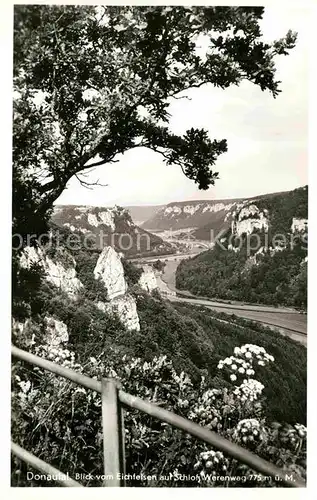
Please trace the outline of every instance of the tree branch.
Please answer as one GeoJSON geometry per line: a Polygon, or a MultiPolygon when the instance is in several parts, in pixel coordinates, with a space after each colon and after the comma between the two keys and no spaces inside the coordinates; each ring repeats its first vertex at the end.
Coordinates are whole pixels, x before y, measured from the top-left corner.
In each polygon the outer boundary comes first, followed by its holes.
{"type": "Polygon", "coordinates": [[[75,174],[76,179],[77,179],[82,186],[88,189],[92,189],[93,186],[106,187],[109,185],[107,184],[105,185],[100,183],[98,178],[97,181],[93,182],[89,182],[85,181],[84,180],[80,178],[78,174],[75,174]]]}

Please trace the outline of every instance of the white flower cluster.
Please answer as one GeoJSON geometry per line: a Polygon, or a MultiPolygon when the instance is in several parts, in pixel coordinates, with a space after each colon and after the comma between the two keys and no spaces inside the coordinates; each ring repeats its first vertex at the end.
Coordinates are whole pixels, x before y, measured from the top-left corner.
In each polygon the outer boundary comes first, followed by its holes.
{"type": "Polygon", "coordinates": [[[252,418],[248,419],[244,419],[239,421],[234,432],[234,437],[240,441],[244,443],[248,443],[257,442],[263,440],[264,435],[262,427],[260,423],[257,419],[252,418]]]}
{"type": "Polygon", "coordinates": [[[209,404],[215,401],[220,395],[221,397],[222,391],[219,389],[209,389],[203,393],[202,398],[201,398],[204,403],[209,403],[209,404]]]}
{"type": "Polygon", "coordinates": [[[182,371],[178,377],[177,373],[173,370],[172,376],[174,381],[179,385],[180,390],[184,390],[192,387],[193,384],[192,383],[190,378],[186,373],[182,371]]]}
{"type": "Polygon", "coordinates": [[[300,438],[305,439],[306,439],[307,435],[307,428],[303,425],[298,423],[294,425],[294,427],[296,430],[296,431],[300,438]]]}
{"type": "Polygon", "coordinates": [[[17,384],[21,390],[16,394],[18,399],[19,399],[19,403],[22,409],[26,409],[29,402],[33,402],[37,396],[38,395],[38,391],[33,389],[30,381],[29,380],[25,381],[21,380],[20,376],[19,375],[15,375],[15,379],[17,383],[17,384]]]}
{"type": "Polygon", "coordinates": [[[264,385],[258,381],[254,379],[244,379],[243,383],[234,390],[233,393],[241,402],[251,401],[251,402],[256,400],[257,399],[259,395],[261,395],[264,388],[264,385]]]}
{"type": "Polygon", "coordinates": [[[189,419],[197,422],[201,425],[210,428],[221,428],[222,424],[221,425],[222,418],[219,410],[209,404],[205,402],[200,401],[198,404],[189,411],[188,416],[189,419]]]}
{"type": "Polygon", "coordinates": [[[177,406],[180,408],[187,408],[189,407],[189,403],[188,399],[186,399],[178,398],[177,402],[177,406]]]}
{"type": "Polygon", "coordinates": [[[200,453],[198,460],[194,465],[195,470],[201,468],[201,474],[203,475],[205,471],[209,474],[215,474],[220,471],[226,471],[228,466],[228,460],[224,457],[223,452],[210,450],[205,452],[200,453]]]}
{"type": "Polygon", "coordinates": [[[231,356],[219,361],[218,366],[219,369],[223,369],[225,367],[231,371],[230,378],[233,382],[237,380],[238,376],[251,376],[255,374],[255,371],[253,365],[254,361],[258,366],[266,366],[264,365],[271,361],[274,361],[274,357],[268,354],[263,347],[251,344],[246,344],[242,346],[234,348],[234,356],[231,356]]]}
{"type": "Polygon", "coordinates": [[[301,424],[298,423],[293,426],[288,424],[286,424],[280,429],[279,433],[279,437],[282,443],[289,443],[295,446],[298,442],[298,438],[302,439],[306,439],[307,435],[307,430],[305,426],[301,424]]]}
{"type": "Polygon", "coordinates": [[[15,377],[18,382],[17,382],[19,386],[22,390],[22,392],[26,394],[30,389],[31,387],[31,382],[29,381],[21,381],[20,377],[17,374],[16,377],[15,377]]]}
{"type": "Polygon", "coordinates": [[[257,359],[259,365],[261,361],[262,366],[264,366],[263,363],[265,364],[270,361],[274,362],[274,357],[268,354],[264,348],[253,344],[246,344],[240,348],[239,347],[235,347],[234,352],[234,354],[242,356],[244,355],[246,358],[251,359],[252,357],[257,359]]]}
{"type": "MultiPolygon", "coordinates": [[[[61,347],[53,347],[44,345],[35,348],[36,354],[49,360],[60,365],[70,369],[82,372],[82,366],[78,363],[75,362],[75,353],[61,347]]],[[[41,370],[37,367],[35,367],[34,370],[41,370]]]]}

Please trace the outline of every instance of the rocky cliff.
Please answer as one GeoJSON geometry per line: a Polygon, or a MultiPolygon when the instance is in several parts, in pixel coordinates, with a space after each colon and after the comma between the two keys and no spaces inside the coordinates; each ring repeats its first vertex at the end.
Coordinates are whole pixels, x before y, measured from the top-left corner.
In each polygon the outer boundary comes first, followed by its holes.
{"type": "MultiPolygon", "coordinates": [[[[118,254],[112,247],[106,247],[100,254],[93,272],[94,280],[100,280],[104,287],[105,291],[105,302],[96,304],[97,307],[107,313],[116,313],[124,326],[130,330],[140,330],[140,325],[135,300],[133,296],[127,293],[128,288],[121,259],[122,255],[118,254]]],[[[20,259],[20,264],[22,268],[30,269],[33,264],[39,265],[42,269],[46,280],[68,295],[72,300],[76,300],[80,292],[84,292],[84,284],[78,279],[76,271],[76,260],[65,248],[59,247],[55,251],[54,260],[50,257],[43,248],[26,247],[23,252],[20,259]]],[[[47,336],[52,344],[57,343],[54,338],[65,339],[66,333],[63,329],[61,323],[53,318],[49,318],[47,325],[47,336]]],[[[154,289],[153,277],[149,271],[143,275],[142,282],[143,284],[147,283],[149,289],[154,289]]]]}
{"type": "Polygon", "coordinates": [[[137,310],[136,302],[133,296],[129,294],[124,294],[126,295],[119,296],[107,303],[101,301],[97,303],[97,307],[102,311],[106,313],[111,314],[115,313],[119,318],[123,325],[129,330],[133,330],[140,331],[140,325],[139,318],[137,310]]]}
{"type": "Polygon", "coordinates": [[[218,200],[200,200],[188,202],[174,202],[162,207],[143,224],[142,228],[155,231],[188,229],[190,237],[200,240],[211,240],[217,233],[224,232],[231,228],[232,222],[237,220],[239,212],[241,219],[235,227],[236,234],[249,233],[254,229],[265,229],[269,223],[268,218],[275,217],[276,212],[284,212],[283,204],[288,207],[288,211],[291,216],[290,221],[286,223],[290,227],[292,223],[292,216],[304,219],[307,212],[307,186],[289,192],[273,193],[246,198],[218,200]],[[248,211],[256,206],[252,223],[251,213],[243,214],[244,206],[248,211]],[[250,222],[242,222],[248,218],[250,222]]]}
{"type": "Polygon", "coordinates": [[[300,232],[298,233],[305,232],[308,230],[308,219],[306,218],[299,218],[294,217],[293,216],[291,229],[292,233],[300,232]]]}
{"type": "Polygon", "coordinates": [[[157,279],[152,267],[149,265],[143,265],[143,271],[140,277],[138,282],[142,289],[143,289],[149,293],[158,288],[157,279]]]}
{"type": "Polygon", "coordinates": [[[201,201],[179,202],[171,203],[161,208],[148,220],[142,224],[142,228],[150,230],[175,230],[187,228],[196,228],[208,223],[211,219],[215,221],[221,220],[223,222],[226,214],[237,200],[221,200],[209,201],[199,200],[201,201]]]}
{"type": "Polygon", "coordinates": [[[77,277],[76,268],[76,261],[68,251],[64,247],[59,247],[56,255],[53,260],[42,248],[37,248],[28,246],[24,250],[20,259],[20,264],[22,268],[29,269],[34,264],[38,264],[43,270],[48,281],[67,294],[67,295],[75,300],[83,285],[77,277]]]}
{"type": "Polygon", "coordinates": [[[107,296],[108,300],[111,300],[126,293],[127,289],[127,284],[125,280],[123,266],[119,254],[111,247],[106,247],[101,253],[98,259],[94,272],[95,279],[101,279],[107,291],[107,296]]]}
{"type": "Polygon", "coordinates": [[[53,224],[61,228],[67,228],[73,233],[78,233],[85,236],[86,240],[95,246],[100,251],[107,246],[111,246],[128,256],[147,255],[157,255],[171,252],[171,245],[165,242],[159,237],[150,233],[136,225],[133,221],[128,210],[118,206],[113,207],[73,206],[68,205],[64,206],[60,206],[56,205],[51,220],[53,224]]]}
{"type": "Polygon", "coordinates": [[[128,288],[125,277],[123,267],[120,256],[112,247],[106,247],[101,253],[98,259],[94,272],[95,279],[101,279],[107,291],[107,298],[109,302],[98,302],[97,307],[104,312],[116,313],[127,329],[140,331],[140,327],[136,304],[134,297],[126,292],[128,288]]]}
{"type": "Polygon", "coordinates": [[[266,232],[268,231],[269,223],[267,216],[269,211],[265,210],[261,211],[255,204],[250,204],[245,206],[234,215],[231,225],[231,230],[232,234],[240,236],[243,234],[247,234],[250,235],[256,229],[263,230],[266,232]]]}

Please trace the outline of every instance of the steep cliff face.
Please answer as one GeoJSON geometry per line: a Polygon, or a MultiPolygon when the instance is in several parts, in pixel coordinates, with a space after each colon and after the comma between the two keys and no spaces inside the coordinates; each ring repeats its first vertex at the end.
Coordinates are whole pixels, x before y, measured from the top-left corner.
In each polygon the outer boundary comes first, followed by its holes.
{"type": "Polygon", "coordinates": [[[154,272],[152,267],[148,265],[143,265],[143,271],[139,279],[139,283],[140,287],[149,293],[158,288],[157,280],[154,272]]]}
{"type": "Polygon", "coordinates": [[[107,291],[107,298],[111,300],[121,295],[125,294],[127,290],[127,286],[124,275],[124,271],[120,257],[116,251],[112,247],[108,246],[102,251],[98,259],[94,272],[95,279],[101,279],[107,291]]]}
{"type": "Polygon", "coordinates": [[[68,294],[71,298],[75,299],[83,286],[79,279],[77,277],[75,268],[76,264],[75,259],[63,247],[59,247],[57,254],[53,261],[41,248],[30,247],[26,247],[21,256],[20,263],[21,267],[29,269],[32,264],[37,264],[41,266],[45,273],[47,281],[58,287],[61,290],[68,294]]]}
{"type": "Polygon", "coordinates": [[[199,227],[207,223],[211,220],[216,221],[219,219],[223,222],[227,212],[232,208],[236,200],[223,200],[207,201],[202,200],[198,201],[170,203],[162,208],[142,225],[143,228],[151,230],[174,230],[199,227]]]}
{"type": "MultiPolygon", "coordinates": [[[[96,280],[100,279],[105,287],[106,293],[106,301],[103,306],[97,306],[105,311],[111,312],[115,312],[119,317],[124,326],[130,330],[140,330],[140,325],[135,300],[133,296],[127,293],[128,288],[124,273],[124,269],[121,261],[122,255],[118,253],[110,246],[103,249],[99,256],[97,262],[93,271],[93,275],[96,280]]],[[[54,260],[48,256],[42,248],[26,247],[22,254],[20,262],[21,267],[28,268],[33,264],[39,264],[44,271],[47,281],[58,287],[62,291],[66,293],[72,299],[77,299],[80,291],[84,291],[85,287],[76,275],[76,261],[64,247],[58,247],[54,252],[54,260]]],[[[55,346],[62,341],[67,341],[68,337],[66,325],[60,321],[50,317],[46,317],[45,322],[46,326],[47,342],[55,346]]],[[[147,270],[143,277],[142,282],[148,291],[154,289],[154,284],[155,278],[154,273],[147,270]]]]}
{"type": "MultiPolygon", "coordinates": [[[[54,208],[54,212],[52,218],[53,222],[60,226],[68,227],[73,231],[77,231],[85,233],[90,231],[95,234],[97,228],[103,228],[108,232],[115,232],[118,219],[122,216],[127,215],[125,209],[116,206],[111,208],[105,207],[79,206],[57,206],[54,208]]],[[[128,216],[126,221],[130,223],[128,216]]]]}
{"type": "Polygon", "coordinates": [[[140,330],[139,318],[134,297],[127,293],[128,286],[127,285],[124,274],[124,269],[122,264],[120,255],[111,247],[107,247],[101,252],[94,270],[94,275],[95,279],[101,279],[107,291],[107,298],[110,302],[98,302],[97,307],[104,312],[113,312],[117,314],[124,326],[130,330],[140,330]]]}
{"type": "Polygon", "coordinates": [[[227,214],[232,217],[231,230],[233,234],[240,236],[244,233],[251,234],[256,228],[266,232],[271,228],[273,232],[281,232],[286,235],[290,233],[307,233],[308,229],[308,219],[305,217],[292,216],[299,213],[307,214],[307,189],[305,187],[286,194],[268,198],[266,199],[262,197],[256,204],[244,203],[227,214]]]}
{"type": "Polygon", "coordinates": [[[302,218],[297,218],[293,217],[292,222],[291,231],[292,233],[296,233],[307,232],[308,228],[308,219],[302,218]]]}

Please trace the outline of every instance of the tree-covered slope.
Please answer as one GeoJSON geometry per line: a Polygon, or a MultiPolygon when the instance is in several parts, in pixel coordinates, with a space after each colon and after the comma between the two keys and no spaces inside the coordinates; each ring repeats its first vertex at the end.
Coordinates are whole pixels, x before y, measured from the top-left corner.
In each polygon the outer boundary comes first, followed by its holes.
{"type": "Polygon", "coordinates": [[[259,199],[252,204],[247,204],[233,215],[234,226],[227,233],[224,241],[217,240],[213,248],[191,259],[183,260],[177,268],[176,284],[179,289],[186,289],[198,295],[234,300],[242,300],[261,303],[290,305],[302,308],[307,307],[307,233],[306,224],[308,213],[308,189],[304,187],[290,192],[259,199]],[[260,220],[264,228],[257,227],[260,220]]]}

